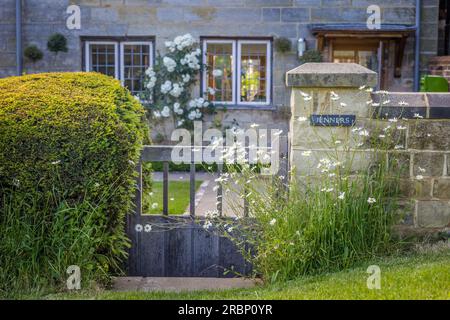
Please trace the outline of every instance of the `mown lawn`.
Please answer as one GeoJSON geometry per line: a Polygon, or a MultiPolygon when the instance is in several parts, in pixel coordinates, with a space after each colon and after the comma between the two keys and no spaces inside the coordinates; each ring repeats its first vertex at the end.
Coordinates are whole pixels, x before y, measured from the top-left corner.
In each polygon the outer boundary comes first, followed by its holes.
{"type": "MultiPolygon", "coordinates": [[[[169,210],[169,214],[183,214],[185,213],[190,201],[189,197],[190,195],[190,181],[169,181],[168,194],[169,202],[168,200],[169,210]]],[[[163,182],[159,181],[154,181],[152,184],[152,194],[147,194],[148,200],[150,205],[155,204],[157,205],[153,208],[150,208],[150,212],[144,212],[147,214],[161,214],[163,211],[163,182]]],[[[195,187],[197,191],[203,181],[195,181],[195,187]]]]}
{"type": "Polygon", "coordinates": [[[251,289],[245,289],[210,292],[206,291],[186,293],[170,293],[156,292],[152,293],[132,292],[120,292],[102,291],[95,294],[88,292],[73,294],[63,294],[47,296],[46,299],[179,299],[183,300],[222,299],[352,299],[450,299],[450,250],[446,250],[439,253],[429,253],[422,255],[416,254],[412,255],[379,259],[365,263],[351,270],[317,276],[304,277],[287,283],[263,286],[251,289]],[[366,271],[369,265],[378,265],[381,269],[381,290],[367,289],[367,279],[369,275],[366,271]]]}

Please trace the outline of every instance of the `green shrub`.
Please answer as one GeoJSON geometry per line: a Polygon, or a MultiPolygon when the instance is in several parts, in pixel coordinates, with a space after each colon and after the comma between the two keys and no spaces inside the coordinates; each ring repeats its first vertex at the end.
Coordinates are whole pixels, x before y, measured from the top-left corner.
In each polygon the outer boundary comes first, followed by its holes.
{"type": "Polygon", "coordinates": [[[65,36],[59,33],[54,33],[56,34],[51,35],[47,43],[47,47],[49,51],[53,52],[56,54],[59,52],[66,52],[68,51],[67,44],[67,40],[65,36]]]}
{"type": "Polygon", "coordinates": [[[118,81],[97,73],[52,73],[9,78],[0,80],[0,263],[0,294],[6,295],[14,290],[34,290],[63,285],[67,279],[66,269],[71,264],[80,266],[84,285],[91,280],[102,280],[112,271],[119,271],[129,243],[124,230],[124,216],[132,210],[135,184],[134,171],[143,141],[148,136],[143,108],[127,90],[122,87],[118,81]]]}
{"type": "Polygon", "coordinates": [[[43,57],[43,52],[35,45],[31,45],[27,47],[26,47],[24,51],[24,56],[29,60],[34,63],[42,59],[43,57]]]}

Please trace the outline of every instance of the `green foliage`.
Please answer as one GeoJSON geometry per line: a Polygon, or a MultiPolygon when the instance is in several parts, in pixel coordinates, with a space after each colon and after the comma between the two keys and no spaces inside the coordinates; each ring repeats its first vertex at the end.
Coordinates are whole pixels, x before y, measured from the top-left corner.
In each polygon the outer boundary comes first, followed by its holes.
{"type": "Polygon", "coordinates": [[[43,52],[35,45],[31,45],[27,47],[26,47],[24,51],[24,56],[28,59],[34,63],[42,59],[43,57],[43,52]]]}
{"type": "Polygon", "coordinates": [[[282,37],[278,38],[277,37],[274,41],[274,46],[277,52],[283,53],[290,52],[292,49],[292,45],[291,41],[288,38],[282,37]]]}
{"type": "Polygon", "coordinates": [[[321,52],[316,50],[306,50],[303,55],[304,56],[300,57],[300,61],[303,65],[303,63],[314,62],[322,62],[323,60],[321,52]]]}
{"type": "Polygon", "coordinates": [[[135,191],[135,163],[138,159],[144,138],[148,135],[143,108],[118,81],[97,73],[52,73],[0,79],[0,262],[0,292],[7,295],[12,289],[29,290],[63,285],[67,277],[65,270],[71,263],[80,266],[84,283],[88,283],[90,279],[101,280],[112,271],[119,271],[129,243],[124,231],[125,215],[132,210],[135,191]]]}
{"type": "Polygon", "coordinates": [[[59,52],[66,52],[68,51],[67,44],[67,40],[65,36],[59,33],[54,33],[56,34],[51,35],[48,40],[47,45],[48,50],[55,53],[56,54],[59,52]]]}

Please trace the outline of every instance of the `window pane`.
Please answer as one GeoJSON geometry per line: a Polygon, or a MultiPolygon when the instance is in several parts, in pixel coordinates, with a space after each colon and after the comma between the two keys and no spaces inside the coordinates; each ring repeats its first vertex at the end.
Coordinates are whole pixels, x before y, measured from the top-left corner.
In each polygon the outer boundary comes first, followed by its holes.
{"type": "Polygon", "coordinates": [[[88,47],[90,48],[90,67],[89,71],[93,71],[108,75],[114,77],[115,77],[116,66],[115,55],[115,44],[92,44],[88,47]]]}
{"type": "Polygon", "coordinates": [[[356,59],[355,51],[353,50],[334,50],[333,53],[333,62],[338,63],[355,63],[357,62],[356,59]]]}
{"type": "Polygon", "coordinates": [[[143,82],[145,75],[145,70],[150,66],[149,55],[150,49],[148,44],[125,44],[123,49],[124,53],[124,59],[123,57],[124,67],[124,84],[132,93],[134,95],[138,94],[143,91],[143,82]]]}
{"type": "Polygon", "coordinates": [[[210,101],[233,102],[233,85],[234,81],[233,79],[234,75],[233,64],[233,47],[232,43],[207,43],[206,54],[206,63],[208,67],[206,83],[208,87],[215,89],[215,96],[209,95],[208,97],[210,101]],[[214,70],[219,70],[221,74],[214,76],[213,73],[214,70]]]}
{"type": "Polygon", "coordinates": [[[244,43],[241,46],[241,55],[240,59],[241,65],[241,78],[240,89],[241,93],[240,102],[267,102],[266,88],[267,74],[266,66],[268,57],[267,46],[265,43],[260,44],[244,43]]]}

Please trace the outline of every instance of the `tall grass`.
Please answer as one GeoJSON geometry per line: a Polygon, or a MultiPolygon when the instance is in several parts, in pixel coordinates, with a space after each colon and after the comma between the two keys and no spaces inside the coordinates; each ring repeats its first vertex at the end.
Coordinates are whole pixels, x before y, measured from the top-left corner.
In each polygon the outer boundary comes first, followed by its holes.
{"type": "MultiPolygon", "coordinates": [[[[96,282],[107,282],[111,269],[120,270],[120,262],[126,255],[125,248],[119,246],[112,249],[116,255],[112,257],[108,252],[117,244],[117,237],[121,237],[119,233],[109,231],[104,207],[107,202],[107,198],[103,198],[94,203],[87,200],[80,200],[72,204],[56,191],[45,193],[39,192],[37,188],[26,193],[3,189],[0,202],[0,297],[16,297],[22,294],[40,294],[50,291],[57,291],[66,289],[66,279],[70,276],[65,272],[70,265],[78,265],[81,270],[82,288],[88,288],[96,282]]],[[[124,234],[122,241],[127,241],[124,234]]]]}
{"type": "MultiPolygon", "coordinates": [[[[311,169],[300,173],[292,169],[289,185],[284,185],[283,180],[276,176],[269,179],[259,176],[250,165],[242,165],[237,170],[235,166],[227,165],[227,173],[220,178],[226,195],[235,195],[228,198],[229,205],[238,216],[234,223],[224,222],[215,214],[208,214],[207,226],[214,225],[227,237],[233,241],[244,256],[253,266],[254,273],[267,281],[291,280],[299,276],[339,270],[347,268],[359,261],[386,253],[392,243],[391,231],[398,218],[399,180],[404,169],[398,156],[401,151],[392,149],[401,142],[403,128],[393,123],[375,121],[367,123],[367,128],[351,127],[351,134],[345,138],[332,136],[328,140],[322,139],[323,146],[318,153],[310,149],[304,152],[305,161],[313,159],[311,169]],[[243,199],[248,203],[249,218],[242,217],[243,199]],[[369,157],[370,161],[361,160],[361,155],[369,157]]],[[[324,130],[332,131],[331,127],[324,130]]]]}

